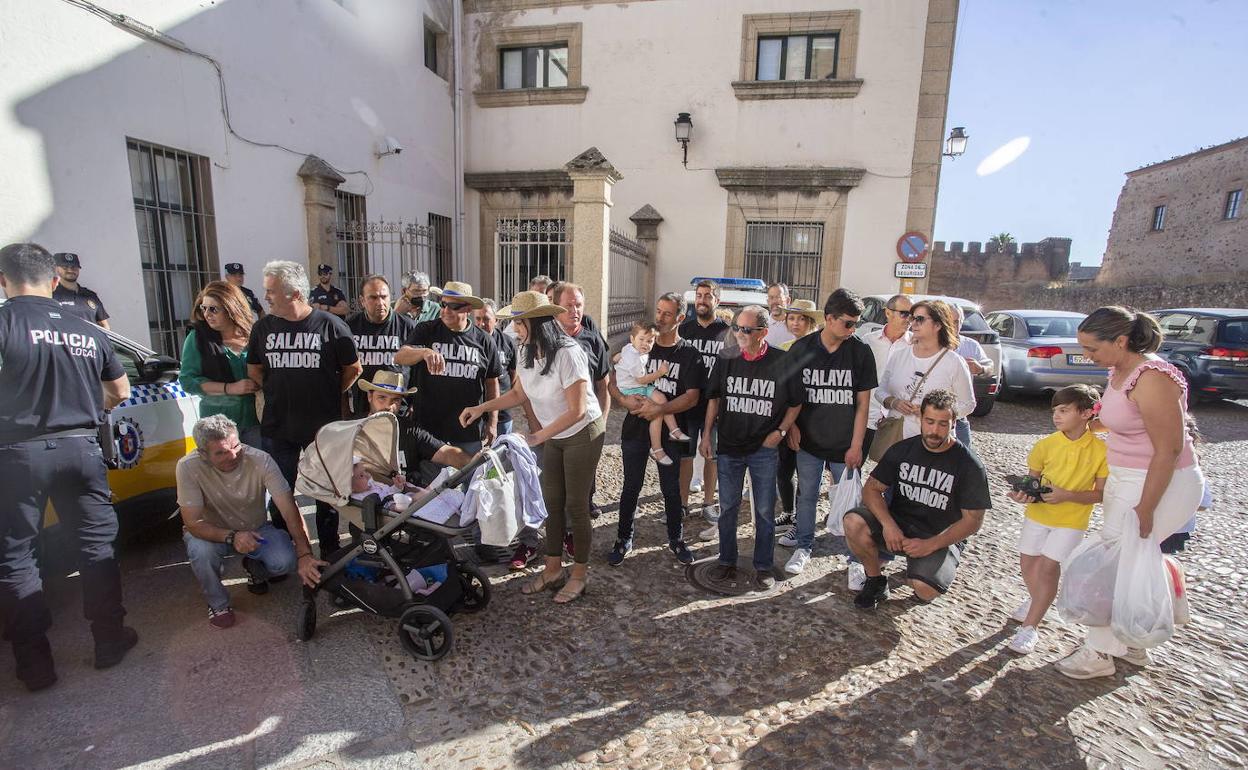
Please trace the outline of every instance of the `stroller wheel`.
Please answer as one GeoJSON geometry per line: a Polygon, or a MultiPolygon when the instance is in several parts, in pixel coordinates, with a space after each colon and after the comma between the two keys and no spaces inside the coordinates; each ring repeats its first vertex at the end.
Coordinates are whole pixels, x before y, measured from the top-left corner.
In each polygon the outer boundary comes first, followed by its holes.
{"type": "Polygon", "coordinates": [[[463,585],[462,611],[467,612],[477,612],[483,609],[488,605],[491,598],[491,585],[489,579],[475,564],[461,563],[456,565],[463,585]]]}
{"type": "Polygon", "coordinates": [[[314,634],[316,629],[317,619],[317,612],[315,602],[306,600],[301,603],[298,611],[297,624],[297,638],[301,641],[308,641],[314,634]]]}
{"type": "Polygon", "coordinates": [[[405,649],[416,659],[433,662],[443,657],[452,649],[454,638],[451,620],[443,611],[431,605],[412,605],[400,616],[398,632],[400,640],[405,649]]]}

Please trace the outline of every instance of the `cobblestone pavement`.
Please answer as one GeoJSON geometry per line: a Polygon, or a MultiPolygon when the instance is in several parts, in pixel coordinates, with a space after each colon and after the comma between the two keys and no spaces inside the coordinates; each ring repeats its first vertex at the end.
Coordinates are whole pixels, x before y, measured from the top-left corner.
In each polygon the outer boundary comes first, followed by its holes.
{"type": "MultiPolygon", "coordinates": [[[[974,540],[949,594],[926,607],[909,601],[910,590],[895,583],[892,600],[872,614],[853,609],[837,542],[821,534],[808,571],[766,593],[721,598],[694,586],[667,550],[652,467],[638,524],[637,547],[620,568],[607,567],[620,483],[619,446],[607,446],[597,498],[608,506],[595,527],[590,592],[564,608],[519,592],[521,577],[494,566],[494,599],[485,613],[455,616],[456,649],[436,664],[416,663],[400,648],[393,621],[323,610],[316,637],[306,645],[293,641],[294,587],[287,585],[260,603],[241,598],[259,622],[222,634],[207,634],[188,574],[146,590],[148,605],[131,610],[138,623],[172,626],[163,639],[153,631],[136,657],[109,673],[116,694],[100,694],[84,664],[62,672],[63,684],[29,700],[8,683],[0,685],[0,766],[307,767],[537,768],[1076,767],[1224,767],[1248,764],[1248,627],[1243,614],[1248,406],[1226,402],[1196,409],[1208,442],[1201,450],[1216,500],[1182,558],[1188,569],[1193,620],[1142,669],[1121,663],[1115,677],[1076,683],[1055,673],[1053,663],[1076,646],[1080,631],[1050,614],[1035,654],[1019,658],[1005,649],[1016,625],[1006,617],[1024,596],[1014,549],[1023,511],[1003,496],[1005,473],[1019,471],[1032,441],[1050,430],[1045,401],[1003,404],[975,424],[975,443],[992,476],[995,508],[974,540]],[[264,660],[290,658],[262,687],[248,687],[231,638],[264,660]],[[188,695],[174,656],[189,659],[199,690],[188,695]],[[188,703],[211,724],[207,739],[196,734],[188,703]],[[150,700],[128,708],[121,705],[146,693],[150,700]],[[26,726],[47,724],[44,738],[26,726]]],[[[693,543],[702,519],[690,518],[687,535],[698,559],[715,558],[715,543],[693,543]]],[[[57,629],[80,625],[74,599],[60,603],[57,629]]],[[[172,570],[152,564],[142,574],[151,582],[172,570]]],[[[753,529],[743,525],[741,550],[749,554],[753,529]]],[[[777,546],[777,565],[790,554],[777,546]]]]}

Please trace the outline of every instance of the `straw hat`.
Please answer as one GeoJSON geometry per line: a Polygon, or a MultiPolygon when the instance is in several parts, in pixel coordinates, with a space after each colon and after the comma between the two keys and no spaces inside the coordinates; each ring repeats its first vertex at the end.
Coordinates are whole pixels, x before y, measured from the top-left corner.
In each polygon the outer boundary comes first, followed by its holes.
{"type": "Polygon", "coordinates": [[[384,370],[379,370],[374,373],[372,382],[361,377],[357,382],[358,387],[365,392],[374,391],[394,395],[410,395],[417,392],[417,388],[405,389],[405,379],[403,373],[384,370]]]}
{"type": "Polygon", "coordinates": [[[552,304],[544,292],[532,291],[523,291],[514,295],[511,304],[499,310],[496,317],[500,320],[513,320],[549,316],[558,316],[568,311],[561,306],[552,304]]]}
{"type": "Polygon", "coordinates": [[[448,298],[452,301],[456,301],[468,304],[477,310],[484,306],[484,301],[473,294],[473,288],[470,284],[452,281],[448,281],[442,288],[430,287],[430,293],[444,300],[448,298]]]}
{"type": "Polygon", "coordinates": [[[805,315],[817,326],[822,324],[824,320],[824,314],[812,300],[799,299],[792,302],[791,305],[785,308],[786,313],[793,313],[805,315]]]}

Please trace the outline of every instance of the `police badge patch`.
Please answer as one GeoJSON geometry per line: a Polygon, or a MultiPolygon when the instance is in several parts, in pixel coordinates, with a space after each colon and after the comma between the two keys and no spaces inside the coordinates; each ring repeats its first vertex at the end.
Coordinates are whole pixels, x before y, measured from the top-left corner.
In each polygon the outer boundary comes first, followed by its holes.
{"type": "Polygon", "coordinates": [[[127,469],[137,466],[141,459],[144,446],[143,434],[137,422],[128,417],[122,417],[117,420],[115,427],[118,447],[118,463],[120,468],[127,469]]]}

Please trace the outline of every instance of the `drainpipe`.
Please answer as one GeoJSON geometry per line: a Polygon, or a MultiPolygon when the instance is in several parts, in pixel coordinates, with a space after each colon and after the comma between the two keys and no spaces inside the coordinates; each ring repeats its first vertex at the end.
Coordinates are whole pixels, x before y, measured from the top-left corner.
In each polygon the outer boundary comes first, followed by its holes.
{"type": "Polygon", "coordinates": [[[465,227],[464,152],[463,87],[464,70],[462,58],[464,26],[462,0],[453,0],[454,101],[453,106],[455,215],[454,224],[455,258],[457,277],[464,278],[465,258],[465,227]]]}

